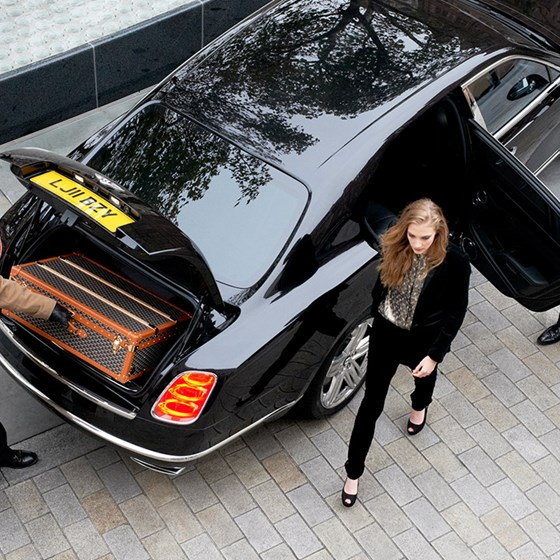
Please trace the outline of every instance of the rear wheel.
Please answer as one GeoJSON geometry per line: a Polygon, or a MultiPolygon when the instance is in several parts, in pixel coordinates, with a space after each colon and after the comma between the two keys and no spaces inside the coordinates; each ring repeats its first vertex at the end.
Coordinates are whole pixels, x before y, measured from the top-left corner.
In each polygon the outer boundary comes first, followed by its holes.
{"type": "Polygon", "coordinates": [[[364,318],[359,321],[342,337],[308,389],[304,405],[309,413],[316,418],[323,418],[334,414],[346,405],[355,395],[365,380],[367,366],[370,328],[372,320],[368,318],[364,318]]]}

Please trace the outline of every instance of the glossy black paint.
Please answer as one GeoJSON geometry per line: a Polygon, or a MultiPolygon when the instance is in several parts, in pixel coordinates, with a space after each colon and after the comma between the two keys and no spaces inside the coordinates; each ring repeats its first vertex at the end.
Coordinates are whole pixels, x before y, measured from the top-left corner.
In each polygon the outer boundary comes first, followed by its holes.
{"type": "Polygon", "coordinates": [[[262,18],[234,35],[223,38],[221,47],[198,57],[200,61],[179,70],[157,95],[159,99],[203,124],[220,131],[226,137],[310,182],[317,169],[362,131],[410,95],[475,55],[506,44],[505,39],[493,30],[474,23],[468,15],[450,5],[424,1],[421,14],[416,15],[402,3],[347,0],[311,0],[303,7],[301,2],[279,2],[262,18]]]}
{"type": "MultiPolygon", "coordinates": [[[[218,309],[222,309],[223,302],[213,277],[203,257],[184,233],[170,221],[156,212],[142,200],[107,177],[75,160],[45,150],[30,148],[22,148],[1,153],[0,158],[10,163],[13,172],[25,185],[28,190],[40,198],[47,200],[49,205],[67,213],[66,220],[75,223],[80,213],[61,199],[34,184],[31,180],[35,175],[53,170],[60,171],[70,176],[79,176],[85,186],[100,194],[107,200],[112,199],[122,211],[133,218],[133,222],[117,229],[114,236],[133,253],[140,253],[143,260],[161,261],[160,253],[165,253],[165,259],[177,262],[167,274],[175,281],[208,300],[209,304],[218,309]]],[[[103,228],[99,226],[98,236],[107,235],[103,228]]]]}
{"type": "Polygon", "coordinates": [[[518,29],[540,42],[545,46],[554,50],[560,50],[560,10],[556,0],[540,0],[536,1],[516,0],[471,0],[475,3],[484,6],[488,6],[494,15],[498,16],[503,14],[502,22],[513,22],[518,29]]]}
{"type": "MultiPolygon", "coordinates": [[[[9,334],[0,332],[0,352],[27,384],[49,397],[51,405],[130,445],[128,452],[154,465],[181,464],[300,399],[334,347],[370,308],[378,255],[375,242],[368,244],[364,218],[371,203],[384,202],[389,218],[411,199],[429,194],[442,203],[458,235],[469,232],[470,223],[487,224],[487,217],[473,214],[469,202],[474,190],[488,188],[486,161],[473,148],[468,121],[471,116],[459,86],[493,61],[514,53],[553,58],[527,37],[469,1],[418,1],[418,9],[398,0],[292,0],[273,3],[267,10],[229,32],[194,57],[139,105],[157,102],[173,109],[235,148],[295,179],[310,191],[308,206],[275,260],[252,286],[241,288],[216,282],[218,293],[210,301],[202,297],[200,286],[191,285],[188,296],[170,274],[166,284],[150,263],[131,252],[122,238],[103,235],[84,220],[64,222],[65,208],[47,209],[32,192],[15,205],[2,220],[3,275],[11,264],[81,245],[122,273],[132,275],[139,282],[189,301],[198,315],[191,328],[152,375],[134,387],[122,387],[78,366],[68,357],[6,321],[16,340],[84,390],[86,398],[49,376],[15,349],[9,334]],[[154,400],[175,375],[189,368],[217,372],[219,385],[200,419],[190,426],[171,426],[153,419],[149,413],[154,400]],[[135,415],[133,419],[111,412],[86,397],[89,393],[135,415]],[[433,129],[442,114],[451,123],[442,142],[433,129]],[[434,163],[427,148],[445,149],[448,136],[456,142],[434,163]],[[426,161],[438,175],[423,174],[426,161]]],[[[82,173],[96,175],[81,165],[95,162],[95,154],[115,140],[138,107],[79,146],[70,156],[82,173]]],[[[114,191],[116,195],[142,215],[137,227],[151,214],[133,194],[114,191]]],[[[198,154],[206,173],[216,175],[224,169],[223,159],[198,154]]],[[[138,154],[149,154],[154,138],[147,132],[138,145],[138,154]]],[[[548,306],[559,298],[555,290],[544,303],[535,295],[534,304],[548,306]]]]}

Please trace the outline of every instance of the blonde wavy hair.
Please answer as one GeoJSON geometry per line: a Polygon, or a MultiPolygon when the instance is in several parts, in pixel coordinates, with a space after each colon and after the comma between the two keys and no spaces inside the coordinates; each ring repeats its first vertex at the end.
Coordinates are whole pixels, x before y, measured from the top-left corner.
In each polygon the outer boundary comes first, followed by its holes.
{"type": "Polygon", "coordinates": [[[426,252],[426,267],[424,271],[424,279],[430,270],[440,265],[445,258],[447,252],[449,229],[441,208],[427,197],[412,202],[403,209],[396,224],[387,230],[382,237],[382,260],[379,266],[380,280],[385,287],[395,287],[401,285],[413,264],[414,252],[408,240],[407,233],[409,225],[413,224],[433,226],[435,230],[435,237],[433,243],[426,252]]]}

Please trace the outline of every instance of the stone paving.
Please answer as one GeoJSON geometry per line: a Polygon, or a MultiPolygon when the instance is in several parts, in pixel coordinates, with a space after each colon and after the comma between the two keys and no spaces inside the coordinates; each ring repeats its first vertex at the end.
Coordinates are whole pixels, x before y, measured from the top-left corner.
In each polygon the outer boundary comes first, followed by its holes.
{"type": "MultiPolygon", "coordinates": [[[[497,292],[479,273],[473,275],[469,312],[462,329],[442,367],[426,428],[412,439],[405,432],[412,381],[403,369],[395,377],[361,483],[359,502],[349,510],[340,501],[346,446],[360,396],[334,417],[321,421],[289,417],[267,424],[203,460],[191,464],[182,475],[172,478],[149,471],[64,423],[39,430],[17,446],[38,451],[40,463],[22,471],[0,469],[0,560],[54,559],[59,560],[215,560],[367,559],[386,560],[521,560],[560,559],[560,344],[544,347],[535,346],[536,336],[557,318],[557,310],[535,315],[497,292]]],[[[76,45],[72,41],[94,40],[86,33],[111,30],[108,13],[132,18],[123,25],[133,25],[145,17],[143,10],[167,10],[185,2],[132,0],[128,2],[47,0],[0,0],[0,37],[6,38],[16,17],[38,40],[4,45],[18,52],[0,54],[0,73],[56,53],[40,49],[65,49],[76,45]],[[67,19],[72,25],[54,25],[57,37],[37,32],[47,18],[25,18],[27,4],[36,12],[50,8],[52,17],[67,19]],[[92,15],[106,18],[102,23],[86,21],[92,15]]],[[[60,125],[9,145],[38,145],[64,153],[120,110],[119,106],[95,112],[92,124],[88,116],[60,125]]],[[[18,197],[20,187],[0,168],[0,214],[18,197]]]]}
{"type": "Polygon", "coordinates": [[[340,504],[346,446],[360,397],[331,419],[320,421],[289,417],[267,424],[211,456],[191,464],[185,473],[173,478],[147,470],[64,424],[24,442],[25,446],[40,451],[42,461],[23,472],[4,469],[0,478],[0,560],[69,559],[136,560],[292,559],[471,560],[560,560],[560,344],[541,348],[533,342],[540,331],[557,317],[554,311],[534,315],[497,292],[480,274],[474,273],[466,321],[442,367],[426,429],[412,439],[405,434],[411,380],[402,368],[394,380],[361,483],[358,503],[349,510],[340,504]]]}
{"type": "MultiPolygon", "coordinates": [[[[193,463],[184,474],[172,479],[145,469],[65,424],[38,419],[34,434],[17,446],[38,451],[41,461],[29,470],[0,470],[0,560],[70,559],[135,560],[291,559],[470,560],[519,560],[560,559],[560,344],[544,347],[535,346],[536,336],[557,318],[556,310],[534,315],[496,291],[478,272],[473,275],[469,312],[450,353],[443,364],[426,429],[412,439],[405,434],[411,380],[403,369],[395,378],[360,487],[360,501],[350,510],[340,504],[346,446],[360,397],[337,415],[321,422],[289,417],[270,423],[202,461],[193,463]]],[[[0,147],[32,145],[64,153],[136,101],[140,94],[0,147]]],[[[23,191],[2,165],[0,211],[5,210],[23,191]]],[[[15,386],[11,399],[21,396],[23,410],[43,409],[15,386]]],[[[10,403],[0,402],[3,418],[10,403]]]]}

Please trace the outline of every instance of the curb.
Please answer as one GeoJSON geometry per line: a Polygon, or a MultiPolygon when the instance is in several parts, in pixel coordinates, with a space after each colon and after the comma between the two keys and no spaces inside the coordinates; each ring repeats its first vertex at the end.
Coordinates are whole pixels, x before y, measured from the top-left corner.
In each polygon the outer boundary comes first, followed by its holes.
{"type": "Polygon", "coordinates": [[[157,83],[183,62],[225,31],[267,3],[269,0],[196,0],[176,9],[108,36],[44,60],[7,73],[0,76],[0,144],[10,141],[111,102],[157,83]]]}

